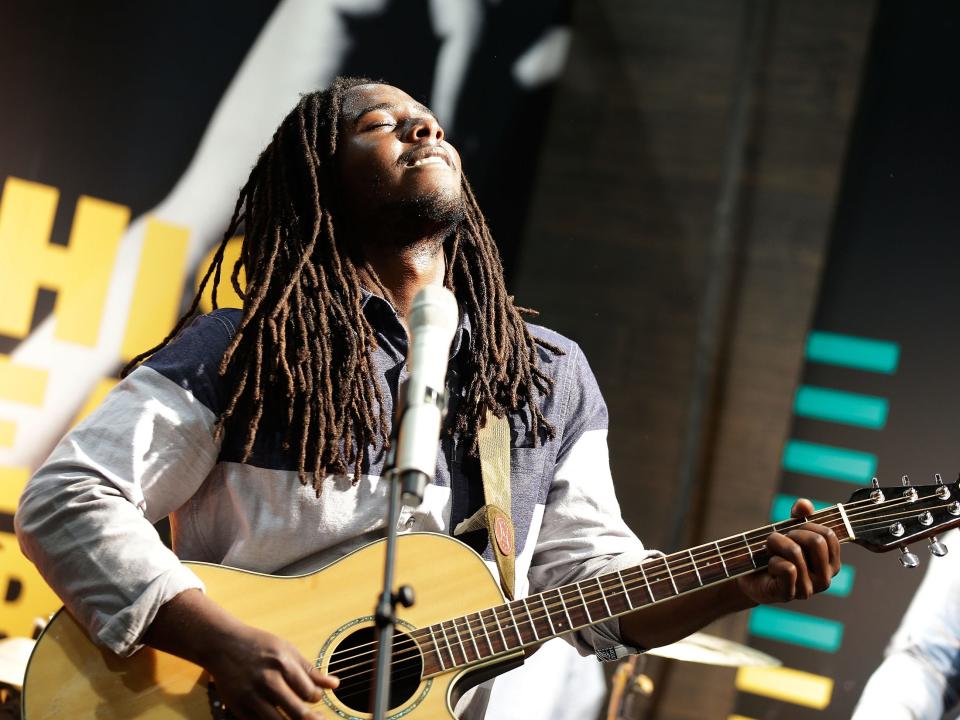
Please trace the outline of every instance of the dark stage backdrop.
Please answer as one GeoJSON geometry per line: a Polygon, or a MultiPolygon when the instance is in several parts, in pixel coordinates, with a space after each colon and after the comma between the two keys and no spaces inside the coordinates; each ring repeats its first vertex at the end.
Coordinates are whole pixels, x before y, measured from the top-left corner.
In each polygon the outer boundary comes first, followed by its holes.
{"type": "MultiPolygon", "coordinates": [[[[876,474],[884,484],[898,485],[904,473],[916,484],[933,482],[934,472],[954,481],[960,468],[960,422],[960,338],[954,320],[960,313],[960,298],[955,291],[960,262],[960,181],[956,170],[960,165],[960,97],[955,89],[958,62],[955,39],[960,27],[960,10],[953,4],[918,5],[884,1],[880,6],[817,311],[808,343],[805,371],[795,401],[795,422],[784,452],[782,482],[771,515],[783,520],[794,496],[807,496],[824,503],[836,504],[876,474]]],[[[784,668],[772,672],[740,671],[737,711],[745,717],[805,720],[848,717],[930,561],[934,562],[921,544],[912,548],[921,558],[921,570],[902,570],[895,554],[875,555],[853,546],[845,546],[844,569],[830,593],[800,605],[756,609],[750,617],[751,644],[783,660],[784,668]]]]}
{"type": "Polygon", "coordinates": [[[11,517],[25,479],[69,425],[99,402],[123,361],[165,336],[192,291],[197,271],[224,230],[241,184],[280,120],[304,92],[327,85],[336,74],[363,75],[392,82],[433,107],[455,143],[500,245],[509,271],[524,221],[553,84],[561,72],[569,43],[569,1],[397,0],[236,0],[200,2],[5,3],[0,6],[0,394],[0,634],[29,635],[33,620],[59,605],[18,552],[11,517]]]}

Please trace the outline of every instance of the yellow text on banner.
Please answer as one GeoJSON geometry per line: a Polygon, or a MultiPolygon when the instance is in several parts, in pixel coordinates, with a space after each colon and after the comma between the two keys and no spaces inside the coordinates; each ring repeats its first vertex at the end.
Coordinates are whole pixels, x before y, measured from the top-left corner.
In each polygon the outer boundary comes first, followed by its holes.
{"type": "MultiPolygon", "coordinates": [[[[62,604],[33,566],[20,552],[16,537],[10,533],[0,532],[0,633],[12,636],[31,636],[35,619],[48,616],[62,604]]],[[[0,467],[0,514],[11,515],[15,512],[18,500],[29,477],[29,471],[24,468],[0,467]]]]}
{"type": "Polygon", "coordinates": [[[37,406],[43,405],[48,375],[46,370],[12,362],[8,356],[0,355],[0,400],[37,406]]]}
{"type": "Polygon", "coordinates": [[[114,268],[118,244],[129,220],[129,208],[82,195],[78,200],[67,247],[49,243],[59,193],[55,188],[10,177],[5,182],[0,208],[0,334],[21,338],[29,332],[38,289],[45,288],[57,291],[55,310],[55,335],[58,339],[91,347],[96,345],[110,278],[114,268]]]}
{"type": "Polygon", "coordinates": [[[179,303],[183,287],[189,229],[150,219],[147,223],[141,258],[121,349],[122,359],[128,360],[161,342],[175,325],[179,312],[179,303]]]}
{"type": "Polygon", "coordinates": [[[31,637],[36,619],[47,617],[63,604],[60,601],[38,573],[33,565],[20,553],[16,537],[10,533],[0,532],[0,633],[12,636],[31,637]]]}

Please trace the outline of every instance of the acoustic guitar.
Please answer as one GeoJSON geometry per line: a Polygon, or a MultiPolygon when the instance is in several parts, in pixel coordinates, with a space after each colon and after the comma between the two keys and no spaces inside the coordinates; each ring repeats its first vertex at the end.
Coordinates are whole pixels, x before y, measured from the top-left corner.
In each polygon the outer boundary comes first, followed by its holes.
{"type": "MultiPolygon", "coordinates": [[[[389,719],[452,719],[452,707],[464,689],[522,663],[524,651],[549,639],[764,568],[769,563],[764,541],[772,531],[784,532],[814,521],[832,528],[842,542],[853,542],[878,553],[900,547],[904,566],[915,566],[918,558],[906,549],[907,542],[929,537],[933,554],[946,553],[934,534],[960,524],[960,486],[943,484],[938,475],[936,485],[881,488],[876,484],[853,493],[849,502],[820,510],[804,520],[788,520],[646,561],[635,567],[576,582],[506,603],[496,580],[476,553],[451,537],[434,534],[410,534],[399,537],[397,576],[416,590],[416,604],[398,610],[400,620],[393,647],[389,719]]],[[[275,577],[205,564],[187,563],[205,583],[209,596],[243,621],[290,640],[324,672],[339,676],[340,687],[324,693],[317,707],[327,715],[354,720],[371,718],[371,685],[376,660],[372,611],[380,590],[384,542],[368,545],[315,573],[294,577],[275,577]]],[[[177,718],[204,719],[232,717],[203,668],[147,647],[125,659],[94,645],[70,615],[61,609],[44,630],[30,659],[23,688],[23,717],[27,720],[59,720],[75,718],[163,720],[177,718]]]]}

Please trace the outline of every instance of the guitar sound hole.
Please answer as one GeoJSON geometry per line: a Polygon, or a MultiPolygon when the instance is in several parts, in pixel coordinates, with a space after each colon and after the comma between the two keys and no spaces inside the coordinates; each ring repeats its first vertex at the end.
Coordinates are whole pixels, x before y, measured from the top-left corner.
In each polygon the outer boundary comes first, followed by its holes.
{"type": "MultiPolygon", "coordinates": [[[[339,678],[341,684],[332,693],[341,703],[356,712],[369,713],[373,710],[371,690],[374,681],[376,664],[375,659],[376,651],[375,628],[367,627],[346,635],[332,653],[328,671],[339,678]]],[[[405,633],[395,632],[394,637],[390,682],[389,707],[394,708],[404,703],[414,696],[420,684],[423,668],[421,655],[415,641],[405,633]]]]}

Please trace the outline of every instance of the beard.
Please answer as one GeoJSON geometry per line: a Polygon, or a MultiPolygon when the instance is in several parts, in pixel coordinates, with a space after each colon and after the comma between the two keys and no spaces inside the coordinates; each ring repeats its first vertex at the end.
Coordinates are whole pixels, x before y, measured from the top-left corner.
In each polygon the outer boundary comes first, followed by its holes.
{"type": "Polygon", "coordinates": [[[413,242],[429,237],[447,237],[463,222],[466,212],[465,199],[459,189],[455,194],[442,188],[416,197],[388,200],[380,208],[382,226],[391,228],[390,234],[402,244],[413,242]]]}

